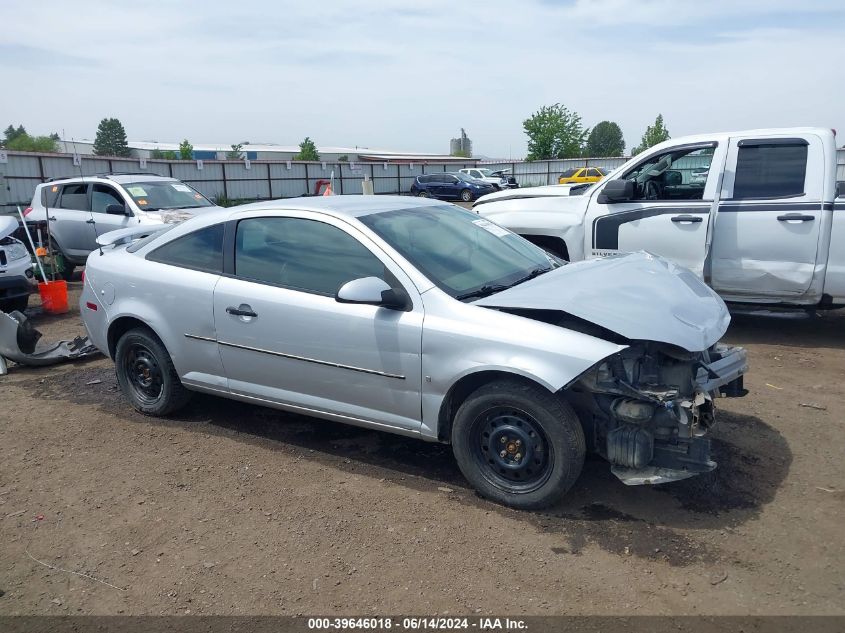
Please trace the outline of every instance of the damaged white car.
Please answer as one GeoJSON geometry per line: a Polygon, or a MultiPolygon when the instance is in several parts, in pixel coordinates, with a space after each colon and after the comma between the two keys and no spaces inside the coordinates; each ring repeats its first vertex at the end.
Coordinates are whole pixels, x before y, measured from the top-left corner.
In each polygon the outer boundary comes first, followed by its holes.
{"type": "Polygon", "coordinates": [[[462,472],[482,495],[517,508],[536,509],[557,502],[578,479],[587,450],[603,455],[624,483],[655,483],[683,478],[714,469],[706,436],[714,421],[714,396],[743,394],[742,377],[747,367],[745,350],[718,345],[730,321],[723,301],[691,273],[645,253],[568,265],[513,233],[458,207],[430,200],[388,196],[337,196],[261,203],[211,212],[137,239],[152,229],[127,229],[101,237],[103,250],[89,255],[80,307],[91,341],[115,361],[119,383],[130,404],[147,415],[166,415],[185,405],[194,390],[333,420],[451,444],[462,472]]]}

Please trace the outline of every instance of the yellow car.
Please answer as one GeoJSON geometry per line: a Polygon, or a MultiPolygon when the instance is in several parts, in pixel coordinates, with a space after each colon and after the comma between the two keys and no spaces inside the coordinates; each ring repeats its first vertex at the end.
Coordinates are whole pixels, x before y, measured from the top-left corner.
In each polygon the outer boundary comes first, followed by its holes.
{"type": "Polygon", "coordinates": [[[594,183],[599,181],[607,174],[601,169],[584,167],[586,168],[578,168],[570,169],[562,173],[559,177],[559,184],[588,183],[594,183]]]}

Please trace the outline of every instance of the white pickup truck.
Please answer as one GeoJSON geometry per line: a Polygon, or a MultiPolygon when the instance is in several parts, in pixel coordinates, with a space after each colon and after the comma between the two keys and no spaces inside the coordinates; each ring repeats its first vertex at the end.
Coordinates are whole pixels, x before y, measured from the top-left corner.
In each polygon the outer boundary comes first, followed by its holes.
{"type": "Polygon", "coordinates": [[[661,255],[692,270],[729,302],[826,307],[845,306],[845,183],[836,183],[837,162],[834,131],[816,128],[789,128],[700,135],[668,140],[635,156],[598,183],[585,188],[554,186],[498,192],[482,197],[473,205],[476,212],[569,261],[641,250],[661,255]]]}

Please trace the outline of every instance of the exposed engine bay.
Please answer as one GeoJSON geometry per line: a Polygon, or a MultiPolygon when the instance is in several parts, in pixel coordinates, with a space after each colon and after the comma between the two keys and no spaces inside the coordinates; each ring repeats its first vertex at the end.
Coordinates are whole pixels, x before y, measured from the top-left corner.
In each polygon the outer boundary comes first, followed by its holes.
{"type": "Polygon", "coordinates": [[[720,396],[733,397],[745,395],[741,376],[747,369],[746,353],[743,348],[715,345],[703,352],[691,352],[663,343],[634,341],[625,350],[606,359],[578,378],[563,394],[576,410],[583,424],[589,448],[606,458],[612,464],[612,472],[628,485],[675,481],[713,470],[717,464],[710,459],[710,441],[705,435],[715,422],[714,399],[720,396]]]}

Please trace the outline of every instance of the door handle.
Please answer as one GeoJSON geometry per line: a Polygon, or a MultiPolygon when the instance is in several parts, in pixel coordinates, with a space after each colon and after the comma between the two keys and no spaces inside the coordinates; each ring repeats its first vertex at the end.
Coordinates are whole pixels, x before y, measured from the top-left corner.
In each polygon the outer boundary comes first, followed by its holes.
{"type": "Polygon", "coordinates": [[[249,306],[237,307],[230,306],[226,308],[226,312],[230,314],[235,316],[252,317],[256,317],[258,316],[249,306]]]}
{"type": "Polygon", "coordinates": [[[93,219],[89,219],[85,221],[87,222],[85,223],[91,224],[95,224],[95,220],[93,219]]]}
{"type": "Polygon", "coordinates": [[[816,218],[811,215],[795,214],[788,214],[784,215],[777,216],[777,221],[799,221],[803,222],[808,221],[812,221],[816,218]]]}
{"type": "Polygon", "coordinates": [[[673,216],[671,219],[672,222],[679,223],[698,223],[702,222],[702,217],[698,216],[690,215],[681,215],[677,216],[673,216]]]}
{"type": "Polygon", "coordinates": [[[48,216],[48,220],[51,221],[56,221],[56,217],[54,216],[48,216]]]}

